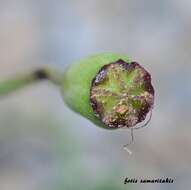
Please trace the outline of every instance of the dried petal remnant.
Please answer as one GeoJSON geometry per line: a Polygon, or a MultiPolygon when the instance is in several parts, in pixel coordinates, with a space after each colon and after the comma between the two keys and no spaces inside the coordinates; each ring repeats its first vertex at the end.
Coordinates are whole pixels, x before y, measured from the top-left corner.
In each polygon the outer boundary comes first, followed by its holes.
{"type": "Polygon", "coordinates": [[[108,64],[102,67],[95,78],[93,79],[90,94],[90,102],[94,111],[96,116],[109,128],[133,127],[134,126],[145,119],[148,112],[152,109],[154,101],[154,89],[151,83],[151,77],[149,73],[142,67],[136,62],[128,63],[122,60],[118,60],[118,61],[108,64]]]}

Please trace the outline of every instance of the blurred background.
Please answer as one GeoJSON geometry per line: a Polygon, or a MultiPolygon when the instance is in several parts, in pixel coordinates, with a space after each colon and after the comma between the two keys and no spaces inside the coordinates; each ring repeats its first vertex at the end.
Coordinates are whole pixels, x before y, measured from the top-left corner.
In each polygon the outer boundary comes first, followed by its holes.
{"type": "Polygon", "coordinates": [[[129,55],[132,59],[141,63],[152,75],[152,80],[156,93],[152,120],[147,127],[134,132],[135,142],[129,148],[134,152],[131,156],[121,147],[130,141],[130,130],[108,131],[97,127],[89,121],[74,113],[65,106],[59,92],[56,87],[47,82],[43,82],[24,89],[0,100],[0,190],[103,190],[150,189],[163,190],[189,189],[191,182],[191,128],[190,124],[191,102],[191,21],[191,0],[162,0],[158,1],[148,0],[59,0],[55,1],[47,0],[0,0],[0,81],[16,73],[47,65],[63,70],[71,64],[80,59],[96,53],[107,52],[125,53],[129,55]],[[123,184],[125,177],[134,178],[154,178],[169,177],[174,179],[174,184],[150,184],[146,185],[136,184],[123,184]]]}

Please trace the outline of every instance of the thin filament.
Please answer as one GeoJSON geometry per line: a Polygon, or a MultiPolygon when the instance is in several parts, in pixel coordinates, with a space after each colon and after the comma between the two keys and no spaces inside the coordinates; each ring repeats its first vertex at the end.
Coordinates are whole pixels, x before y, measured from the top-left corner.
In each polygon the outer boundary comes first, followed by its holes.
{"type": "Polygon", "coordinates": [[[151,119],[152,115],[152,111],[151,109],[149,116],[149,117],[146,123],[138,127],[134,127],[130,128],[131,130],[131,138],[130,142],[123,146],[124,150],[126,150],[131,156],[132,152],[128,147],[128,146],[134,142],[134,137],[133,130],[135,129],[139,129],[147,126],[151,119]]]}
{"type": "Polygon", "coordinates": [[[131,141],[127,144],[123,146],[124,150],[126,150],[131,156],[132,152],[128,147],[128,146],[134,142],[133,128],[131,128],[131,141]]]}

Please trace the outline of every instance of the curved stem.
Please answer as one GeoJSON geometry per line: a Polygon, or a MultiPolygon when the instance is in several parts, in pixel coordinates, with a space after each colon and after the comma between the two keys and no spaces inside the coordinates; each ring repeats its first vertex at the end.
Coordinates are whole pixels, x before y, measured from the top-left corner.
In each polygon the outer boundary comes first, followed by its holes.
{"type": "Polygon", "coordinates": [[[24,74],[17,75],[9,79],[2,81],[0,81],[0,97],[3,96],[7,95],[20,89],[31,84],[44,80],[49,80],[53,83],[57,85],[58,85],[61,83],[63,74],[58,71],[50,69],[51,68],[41,68],[24,74]]]}

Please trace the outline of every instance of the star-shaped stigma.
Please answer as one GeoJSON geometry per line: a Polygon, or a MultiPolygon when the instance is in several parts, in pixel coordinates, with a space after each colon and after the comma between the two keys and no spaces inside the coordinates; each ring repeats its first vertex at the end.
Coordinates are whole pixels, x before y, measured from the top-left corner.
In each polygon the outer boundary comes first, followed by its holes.
{"type": "Polygon", "coordinates": [[[145,119],[147,114],[153,106],[154,98],[154,90],[151,83],[151,78],[149,73],[142,67],[138,63],[134,62],[128,63],[122,60],[118,60],[118,61],[108,64],[102,67],[94,79],[93,78],[90,94],[90,102],[95,114],[104,124],[110,128],[132,127],[145,119]]]}

